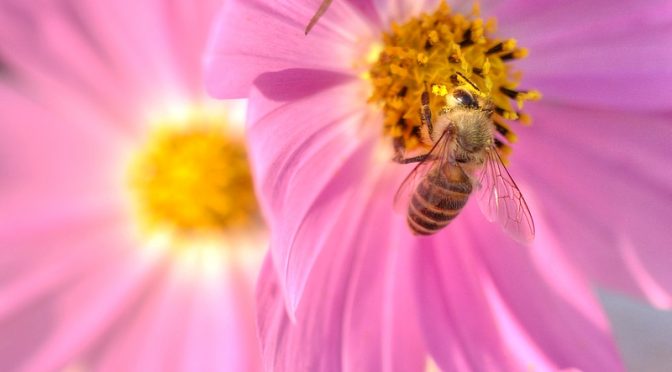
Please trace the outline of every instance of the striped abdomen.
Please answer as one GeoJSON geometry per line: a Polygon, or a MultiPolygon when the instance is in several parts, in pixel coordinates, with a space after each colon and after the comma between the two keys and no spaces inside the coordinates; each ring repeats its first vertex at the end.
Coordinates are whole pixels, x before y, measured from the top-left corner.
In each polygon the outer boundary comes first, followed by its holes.
{"type": "Polygon", "coordinates": [[[408,223],[413,232],[420,235],[431,235],[449,224],[459,213],[465,205],[472,190],[472,185],[468,177],[460,167],[451,166],[444,169],[435,168],[419,183],[410,201],[407,218],[408,223]]]}

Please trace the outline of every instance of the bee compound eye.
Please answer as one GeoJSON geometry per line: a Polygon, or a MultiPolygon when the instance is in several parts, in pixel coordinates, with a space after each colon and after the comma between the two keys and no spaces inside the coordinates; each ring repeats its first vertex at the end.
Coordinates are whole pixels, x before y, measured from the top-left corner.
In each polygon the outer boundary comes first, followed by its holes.
{"type": "Polygon", "coordinates": [[[474,96],[465,90],[459,89],[453,93],[453,96],[459,105],[467,107],[471,107],[476,108],[478,107],[478,104],[474,96]]]}

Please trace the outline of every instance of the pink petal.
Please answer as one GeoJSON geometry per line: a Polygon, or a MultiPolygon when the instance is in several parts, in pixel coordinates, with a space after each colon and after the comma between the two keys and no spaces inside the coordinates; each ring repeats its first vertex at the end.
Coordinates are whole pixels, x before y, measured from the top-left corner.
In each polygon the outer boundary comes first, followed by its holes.
{"type": "Polygon", "coordinates": [[[262,73],[277,71],[290,68],[324,70],[351,73],[353,63],[361,57],[363,41],[371,32],[370,26],[359,12],[344,2],[334,1],[328,11],[309,35],[304,35],[304,28],[317,9],[319,4],[315,1],[309,4],[299,1],[289,1],[271,6],[261,0],[232,0],[225,3],[214,26],[205,62],[205,69],[207,89],[213,95],[220,98],[236,98],[248,95],[253,80],[262,73]]]}
{"type": "MultiPolygon", "coordinates": [[[[3,119],[0,135],[0,287],[4,296],[0,300],[0,323],[5,337],[0,341],[0,370],[60,370],[79,363],[88,368],[90,348],[103,343],[110,350],[124,347],[113,343],[113,336],[142,300],[150,295],[165,276],[160,271],[164,262],[145,261],[137,242],[126,238],[129,223],[119,211],[125,164],[121,163],[130,135],[134,141],[150,110],[203,97],[200,69],[200,53],[214,8],[219,1],[120,1],[106,3],[93,0],[24,2],[8,0],[0,4],[0,69],[7,67],[8,78],[0,88],[0,115],[3,119]]],[[[239,278],[230,279],[238,286],[215,293],[198,292],[191,301],[176,303],[192,294],[192,288],[182,288],[179,296],[164,304],[178,309],[159,323],[169,334],[157,332],[152,340],[155,352],[124,360],[134,367],[153,364],[152,359],[167,360],[166,354],[175,356],[175,368],[187,370],[211,370],[224,364],[221,358],[240,357],[240,370],[256,370],[252,352],[238,345],[246,334],[245,346],[257,345],[250,329],[254,323],[239,321],[251,312],[251,297],[239,278]],[[245,306],[232,310],[235,296],[245,295],[245,306]],[[195,342],[208,337],[213,343],[195,342]],[[188,335],[189,324],[196,326],[188,335]]],[[[136,353],[144,347],[133,340],[126,340],[136,353]]],[[[137,323],[141,335],[148,327],[137,323]]],[[[154,312],[142,320],[153,320],[154,312]]],[[[111,370],[120,370],[117,362],[111,370]]]]}
{"type": "Polygon", "coordinates": [[[150,370],[173,371],[253,371],[260,370],[260,360],[252,307],[253,297],[248,279],[235,267],[228,267],[224,275],[204,281],[195,272],[186,275],[170,265],[175,262],[166,261],[164,273],[154,278],[142,300],[129,305],[124,315],[101,337],[88,355],[91,367],[98,371],[146,371],[150,370]]]}
{"type": "Polygon", "coordinates": [[[496,2],[483,11],[496,16],[498,20],[498,29],[505,34],[519,32],[519,37],[523,37],[535,46],[543,44],[550,40],[570,43],[570,38],[574,38],[574,42],[580,44],[588,40],[594,40],[602,35],[621,30],[636,23],[645,26],[657,23],[662,24],[671,9],[670,4],[664,0],[655,0],[644,3],[634,0],[623,0],[616,3],[609,0],[594,0],[589,2],[578,0],[565,1],[561,4],[551,0],[512,0],[496,2]],[[613,29],[596,29],[594,25],[612,21],[613,29]]]}
{"type": "Polygon", "coordinates": [[[204,91],[201,76],[200,60],[210,22],[219,1],[205,0],[196,4],[185,1],[170,2],[151,0],[140,3],[126,0],[104,3],[93,0],[79,0],[73,3],[61,1],[43,1],[39,3],[5,2],[0,7],[0,53],[16,78],[14,82],[22,87],[29,86],[31,97],[38,97],[41,103],[57,112],[76,113],[82,111],[96,112],[99,120],[89,120],[89,126],[101,122],[100,117],[123,134],[134,134],[139,125],[144,125],[149,111],[172,106],[177,101],[203,99],[204,91]]]}
{"type": "Polygon", "coordinates": [[[539,211],[553,223],[559,238],[576,264],[592,279],[611,288],[646,297],[660,306],[671,307],[672,276],[667,268],[672,264],[667,248],[672,246],[672,237],[667,231],[667,223],[672,217],[668,206],[672,200],[672,173],[666,171],[672,153],[669,146],[672,140],[669,115],[641,115],[619,112],[572,109],[560,106],[540,105],[532,110],[538,124],[520,131],[520,155],[515,155],[512,168],[518,166],[544,209],[539,211]]]}
{"type": "MultiPolygon", "coordinates": [[[[408,274],[409,246],[397,238],[387,226],[403,223],[401,216],[389,214],[390,200],[375,198],[352,205],[352,211],[346,216],[338,216],[341,222],[330,233],[329,242],[315,264],[296,314],[296,322],[292,323],[286,314],[281,290],[269,255],[262,271],[258,289],[259,323],[265,368],[280,371],[293,371],[299,366],[312,371],[356,370],[387,371],[422,370],[425,362],[425,352],[420,338],[415,305],[409,298],[410,283],[408,274]],[[362,224],[361,221],[373,221],[378,217],[380,224],[362,224]]],[[[368,187],[369,191],[389,188],[389,182],[380,181],[368,187]]]]}
{"type": "MultiPolygon", "coordinates": [[[[130,125],[128,103],[137,101],[136,93],[137,89],[129,89],[124,79],[132,75],[129,70],[121,79],[113,69],[113,61],[99,49],[97,45],[106,45],[106,41],[87,38],[97,34],[96,28],[92,28],[81,20],[94,18],[78,14],[86,5],[72,9],[65,4],[51,1],[40,5],[6,4],[0,9],[0,24],[5,25],[0,50],[14,74],[18,76],[15,83],[21,87],[28,86],[32,97],[38,97],[43,105],[50,106],[56,112],[75,113],[79,111],[95,111],[99,117],[113,117],[119,121],[115,126],[126,129],[130,125]],[[124,90],[125,94],[118,94],[119,89],[124,90]]],[[[92,122],[99,123],[100,119],[92,122]]]]}
{"type": "Polygon", "coordinates": [[[359,11],[366,20],[373,25],[379,25],[381,21],[381,17],[382,15],[377,8],[377,0],[346,0],[347,3],[353,8],[359,11]]]}
{"type": "Polygon", "coordinates": [[[257,289],[258,317],[263,363],[266,370],[273,370],[278,372],[295,370],[298,365],[305,370],[320,371],[341,370],[341,343],[338,330],[343,326],[337,317],[343,301],[343,294],[331,289],[338,284],[336,279],[331,280],[328,284],[331,294],[322,301],[311,303],[310,310],[305,316],[311,316],[293,324],[287,314],[284,300],[271,257],[268,255],[261,273],[257,289]],[[333,311],[331,318],[329,311],[333,311]],[[325,323],[324,318],[329,320],[325,323]]]}
{"type": "Polygon", "coordinates": [[[121,235],[125,221],[117,214],[107,210],[95,210],[80,214],[48,216],[34,216],[32,225],[28,229],[22,230],[15,223],[7,225],[17,230],[0,231],[0,244],[3,248],[0,252],[0,290],[3,294],[0,304],[0,320],[20,310],[52,291],[59,291],[65,284],[91,270],[95,263],[105,262],[119,254],[119,247],[115,245],[120,239],[109,239],[121,235]]]}
{"type": "Polygon", "coordinates": [[[177,83],[184,86],[182,94],[189,92],[191,96],[198,97],[204,96],[205,88],[202,75],[202,56],[205,49],[209,31],[222,2],[217,0],[201,0],[197,2],[189,0],[181,0],[172,2],[158,1],[158,12],[162,28],[169,40],[170,51],[174,58],[177,67],[176,71],[181,73],[177,83]]]}
{"type": "Polygon", "coordinates": [[[254,371],[261,370],[261,360],[256,329],[254,299],[251,283],[234,267],[228,267],[228,272],[221,279],[214,283],[204,283],[200,288],[192,289],[194,297],[192,306],[193,310],[183,342],[184,346],[180,351],[181,359],[178,370],[185,371],[254,371]]]}
{"type": "Polygon", "coordinates": [[[129,264],[124,257],[113,260],[107,260],[105,264],[95,264],[99,269],[84,280],[75,282],[71,287],[64,290],[49,309],[51,318],[50,327],[42,328],[43,335],[39,344],[33,346],[31,357],[22,368],[26,371],[40,371],[61,368],[67,363],[73,361],[117,319],[127,307],[128,303],[134,301],[143,291],[143,283],[152,276],[151,266],[136,264],[129,264]]]}
{"type": "Polygon", "coordinates": [[[445,370],[477,370],[481,371],[516,370],[514,362],[506,352],[506,345],[498,333],[494,314],[488,304],[479,275],[482,270],[482,263],[473,257],[473,234],[466,231],[464,225],[464,216],[462,216],[433,238],[419,238],[416,242],[416,254],[415,263],[417,271],[413,273],[416,284],[417,301],[427,346],[438,366],[445,370]]]}
{"type": "Polygon", "coordinates": [[[22,366],[29,361],[34,351],[35,347],[40,345],[44,338],[45,329],[46,330],[53,326],[53,308],[54,296],[49,296],[35,301],[33,305],[8,317],[3,317],[0,323],[4,337],[0,338],[0,368],[4,371],[23,371],[22,366]]]}
{"type": "MultiPolygon", "coordinates": [[[[288,103],[278,102],[271,84],[260,84],[259,91],[254,92],[254,104],[249,106],[249,119],[248,138],[252,144],[251,153],[260,199],[274,232],[271,246],[280,277],[281,286],[288,297],[289,309],[293,312],[299,300],[313,263],[326,239],[328,231],[339,221],[333,216],[348,213],[346,200],[355,200],[356,188],[350,187],[357,179],[362,179],[368,165],[360,159],[369,157],[371,149],[370,139],[376,136],[377,129],[367,125],[361,111],[343,111],[343,107],[351,107],[357,93],[356,82],[327,89],[317,94],[299,98],[288,103]]],[[[317,85],[334,77],[325,72],[312,77],[317,85]]],[[[295,76],[291,70],[280,74],[295,76]]]]}
{"type": "MultiPolygon", "coordinates": [[[[0,327],[4,335],[13,335],[0,339],[0,370],[16,370],[35,356],[36,349],[46,341],[49,334],[56,326],[59,308],[62,304],[62,298],[83,278],[91,279],[96,277],[103,266],[118,262],[121,251],[120,226],[117,216],[103,213],[89,214],[82,215],[60,216],[60,218],[41,220],[44,224],[38,229],[34,227],[25,231],[12,231],[8,234],[0,233],[0,276],[0,327]]],[[[34,221],[43,216],[34,216],[34,221]]]]}
{"type": "Polygon", "coordinates": [[[146,287],[146,293],[135,302],[126,304],[125,311],[101,338],[91,351],[91,363],[101,372],[122,370],[132,371],[167,370],[179,362],[184,337],[187,332],[187,320],[195,309],[192,302],[194,298],[184,288],[184,283],[172,274],[169,266],[165,266],[146,287]]]}
{"type": "Polygon", "coordinates": [[[574,367],[584,370],[622,370],[604,315],[586,283],[575,273],[556,249],[558,245],[547,236],[546,226],[539,223],[533,255],[499,231],[497,226],[488,224],[473,205],[469,205],[446,231],[432,240],[433,247],[418,247],[418,262],[417,289],[421,303],[420,309],[429,349],[439,365],[444,369],[496,371],[532,369],[547,370],[574,367]]]}
{"type": "Polygon", "coordinates": [[[672,82],[672,51],[665,44],[672,33],[672,26],[667,30],[638,34],[636,38],[623,39],[610,42],[603,42],[598,45],[575,46],[550,50],[538,49],[537,54],[522,62],[519,67],[525,74],[525,85],[539,90],[543,93],[545,101],[571,104],[583,107],[597,107],[637,111],[670,109],[669,91],[669,87],[672,82]],[[662,94],[651,94],[658,91],[662,94]]]}
{"type": "Polygon", "coordinates": [[[72,206],[76,199],[92,204],[103,204],[112,200],[118,201],[119,193],[112,189],[117,183],[121,139],[102,124],[100,118],[93,118],[93,123],[86,120],[62,117],[58,113],[45,109],[5,87],[0,87],[1,113],[6,119],[0,129],[0,147],[3,153],[0,165],[0,202],[3,206],[0,217],[4,224],[25,214],[40,209],[44,209],[43,205],[53,205],[55,201],[62,201],[62,205],[72,206]]]}
{"type": "Polygon", "coordinates": [[[567,3],[518,1],[504,3],[492,12],[497,15],[501,36],[517,38],[520,45],[530,49],[530,57],[516,63],[516,68],[524,72],[524,87],[539,89],[544,95],[544,101],[554,101],[582,106],[597,106],[609,108],[640,110],[658,110],[670,108],[669,94],[650,94],[654,92],[668,92],[672,79],[672,50],[667,46],[672,30],[669,20],[672,11],[669,1],[655,1],[644,3],[633,1],[618,2],[606,1],[571,1],[567,3]]]}
{"type": "Polygon", "coordinates": [[[378,371],[418,371],[424,369],[427,357],[419,325],[418,304],[412,300],[413,283],[410,263],[417,247],[413,243],[413,238],[407,234],[405,216],[391,212],[391,196],[396,190],[399,179],[398,165],[387,166],[384,174],[374,186],[371,201],[362,217],[351,214],[350,218],[356,218],[360,223],[356,244],[337,247],[331,249],[353,249],[355,256],[352,263],[354,269],[349,278],[343,337],[344,347],[344,364],[347,370],[378,371]],[[370,348],[361,346],[370,343],[370,348]],[[377,194],[383,197],[372,197],[377,194]]]}
{"type": "MultiPolygon", "coordinates": [[[[486,290],[491,301],[498,295],[501,306],[497,312],[498,324],[508,320],[512,326],[509,330],[517,330],[524,343],[518,344],[513,337],[509,338],[510,333],[504,333],[513,352],[521,365],[534,365],[534,360],[548,363],[547,368],[557,369],[566,368],[576,368],[580,370],[602,370],[617,371],[623,369],[607,320],[597,299],[586,281],[567,258],[562,247],[551,233],[554,227],[545,223],[544,218],[537,218],[537,236],[531,248],[521,247],[501,234],[480,235],[476,242],[478,249],[476,253],[484,265],[482,272],[484,281],[489,286],[486,290]],[[526,343],[528,347],[518,348],[526,343]]],[[[468,221],[474,230],[482,225],[482,219],[472,218],[468,221]]]]}
{"type": "MultiPolygon", "coordinates": [[[[438,5],[438,0],[417,0],[413,1],[403,0],[374,0],[378,8],[379,16],[382,21],[381,30],[389,30],[391,26],[392,22],[405,22],[410,18],[419,14],[423,11],[433,12],[438,5]]],[[[450,4],[459,7],[463,1],[457,1],[458,4],[450,4]]],[[[379,37],[383,35],[375,35],[379,37]]]]}

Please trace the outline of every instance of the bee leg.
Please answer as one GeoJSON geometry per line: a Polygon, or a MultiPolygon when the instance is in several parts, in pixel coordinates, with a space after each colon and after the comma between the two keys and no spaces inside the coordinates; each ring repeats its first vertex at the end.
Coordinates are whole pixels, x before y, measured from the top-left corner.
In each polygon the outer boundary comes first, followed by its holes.
{"type": "Polygon", "coordinates": [[[412,157],[408,158],[403,158],[403,156],[401,153],[397,153],[393,159],[393,161],[394,161],[401,164],[405,164],[424,161],[428,156],[428,154],[425,154],[412,157]]]}
{"type": "Polygon", "coordinates": [[[427,154],[413,157],[409,158],[404,158],[403,154],[405,146],[404,145],[404,141],[403,137],[397,137],[393,139],[393,144],[395,152],[395,156],[393,157],[393,161],[402,164],[406,164],[414,162],[419,162],[423,160],[427,157],[427,154]]]}
{"type": "Polygon", "coordinates": [[[429,105],[429,94],[426,89],[421,96],[421,103],[422,105],[420,111],[420,116],[422,124],[426,125],[428,129],[431,138],[433,132],[433,126],[431,118],[431,109],[429,105]]]}
{"type": "MultiPolygon", "coordinates": [[[[403,153],[404,147],[403,138],[395,138],[394,142],[395,154],[393,160],[398,163],[405,164],[424,161],[428,156],[428,154],[420,155],[408,158],[403,158],[403,153]]],[[[433,128],[431,117],[431,109],[429,105],[429,95],[427,87],[421,96],[421,101],[422,105],[420,111],[420,116],[422,124],[426,126],[428,130],[431,139],[433,128]]]]}

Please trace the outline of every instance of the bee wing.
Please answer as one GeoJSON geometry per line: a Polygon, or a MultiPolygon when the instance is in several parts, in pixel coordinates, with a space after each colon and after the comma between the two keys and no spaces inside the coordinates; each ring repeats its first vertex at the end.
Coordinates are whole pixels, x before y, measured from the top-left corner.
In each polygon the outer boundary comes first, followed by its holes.
{"type": "Polygon", "coordinates": [[[446,130],[439,139],[429,151],[426,158],[416,165],[403,181],[398,189],[394,198],[394,210],[402,214],[406,214],[408,210],[408,206],[412,196],[417,188],[418,185],[435,166],[443,166],[445,162],[449,161],[449,157],[448,152],[451,140],[451,137],[446,130]]]}
{"type": "Polygon", "coordinates": [[[487,156],[479,177],[479,187],[477,193],[477,197],[480,208],[490,222],[497,222],[514,240],[526,244],[533,240],[535,233],[535,227],[531,214],[522,194],[498,155],[497,150],[493,147],[487,152],[487,156]]]}

